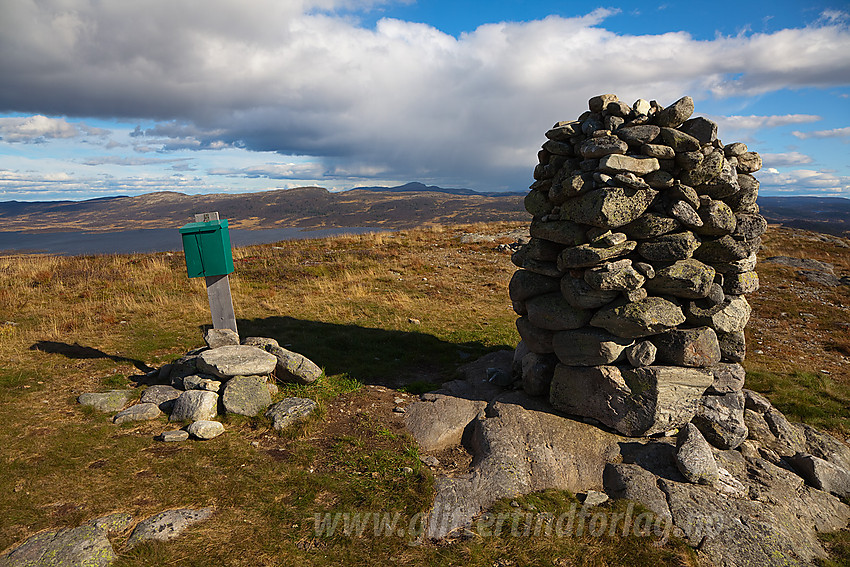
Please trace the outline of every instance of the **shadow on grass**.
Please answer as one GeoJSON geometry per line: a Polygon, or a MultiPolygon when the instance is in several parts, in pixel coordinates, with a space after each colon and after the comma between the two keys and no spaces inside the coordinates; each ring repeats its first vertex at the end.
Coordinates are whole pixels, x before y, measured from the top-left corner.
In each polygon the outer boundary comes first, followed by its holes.
{"type": "Polygon", "coordinates": [[[126,362],[130,363],[139,370],[146,373],[155,369],[140,360],[115,355],[111,355],[95,348],[81,345],[77,343],[71,344],[53,341],[38,341],[29,348],[32,350],[54,354],[59,354],[71,359],[108,359],[117,362],[126,362]]]}
{"type": "Polygon", "coordinates": [[[377,384],[393,387],[405,386],[418,383],[439,383],[452,378],[458,365],[470,362],[490,351],[515,348],[507,345],[488,346],[479,341],[458,343],[446,341],[414,329],[405,331],[363,327],[351,324],[335,324],[276,316],[267,318],[238,320],[239,335],[244,338],[254,336],[273,338],[283,347],[306,356],[324,369],[327,375],[345,374],[363,383],[377,384]]]}

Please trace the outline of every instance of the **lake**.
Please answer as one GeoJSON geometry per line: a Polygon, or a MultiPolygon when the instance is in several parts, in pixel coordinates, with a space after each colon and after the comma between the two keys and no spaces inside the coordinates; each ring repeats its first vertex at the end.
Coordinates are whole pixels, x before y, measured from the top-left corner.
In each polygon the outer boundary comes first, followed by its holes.
{"type": "MultiPolygon", "coordinates": [[[[182,240],[176,227],[172,229],[140,229],[111,232],[62,232],[48,233],[0,232],[0,254],[19,253],[45,253],[61,255],[82,255],[138,253],[176,251],[182,251],[182,240]]],[[[230,229],[231,245],[236,246],[270,243],[285,240],[315,238],[343,234],[359,234],[381,231],[381,228],[355,227],[312,230],[304,230],[297,228],[262,229],[256,230],[230,229]]]]}

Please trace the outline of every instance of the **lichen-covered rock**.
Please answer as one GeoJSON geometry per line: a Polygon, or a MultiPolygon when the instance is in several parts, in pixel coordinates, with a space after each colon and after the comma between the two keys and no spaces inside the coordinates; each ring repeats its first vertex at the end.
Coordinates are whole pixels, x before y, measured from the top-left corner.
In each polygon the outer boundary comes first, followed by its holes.
{"type": "Polygon", "coordinates": [[[663,110],[655,114],[653,118],[653,122],[660,127],[668,127],[675,128],[680,126],[691,117],[694,111],[694,102],[691,97],[685,96],[663,110]]]}
{"type": "Polygon", "coordinates": [[[435,451],[460,443],[464,431],[471,422],[483,411],[488,403],[480,400],[471,400],[443,394],[432,393],[423,395],[420,400],[408,406],[404,415],[405,425],[417,442],[422,450],[426,452],[435,451]]]}
{"type": "Polygon", "coordinates": [[[640,301],[601,309],[594,314],[590,320],[590,325],[604,328],[614,335],[626,338],[640,338],[660,333],[675,327],[685,322],[685,317],[680,307],[668,300],[658,297],[648,297],[640,301]]]}
{"type": "Polygon", "coordinates": [[[225,382],[221,398],[225,412],[254,417],[262,413],[271,405],[271,396],[266,385],[267,381],[265,377],[255,376],[236,376],[225,382]]]}
{"type": "Polygon", "coordinates": [[[654,277],[646,282],[645,287],[650,291],[660,295],[672,295],[677,297],[693,299],[704,298],[708,296],[716,274],[715,269],[710,266],[692,258],[677,261],[671,265],[658,269],[654,277]]]}
{"type": "Polygon", "coordinates": [[[265,413],[265,417],[272,419],[274,429],[278,431],[285,429],[291,425],[304,420],[310,415],[318,409],[318,404],[313,400],[306,398],[301,398],[291,397],[283,400],[271,406],[265,413]]]}
{"type": "Polygon", "coordinates": [[[658,170],[660,166],[656,158],[641,156],[629,156],[617,154],[613,154],[604,156],[599,162],[599,170],[608,174],[627,173],[632,173],[639,176],[645,175],[658,170]]]}
{"type": "Polygon", "coordinates": [[[556,278],[552,278],[522,269],[514,272],[509,284],[509,296],[512,301],[523,301],[536,296],[557,292],[560,288],[560,281],[556,278]]]}
{"type": "Polygon", "coordinates": [[[543,239],[568,246],[576,246],[582,244],[586,241],[586,230],[579,224],[564,220],[545,221],[533,220],[530,229],[530,237],[543,239]]]}
{"type": "Polygon", "coordinates": [[[720,363],[710,368],[714,377],[714,380],[708,393],[715,394],[723,394],[742,391],[745,380],[745,370],[739,363],[720,363]]]}
{"type": "MultiPolygon", "coordinates": [[[[570,200],[563,204],[561,208],[561,219],[607,229],[614,229],[632,222],[643,214],[651,205],[657,194],[655,190],[641,190],[618,187],[603,187],[570,200]]],[[[657,161],[653,158],[647,158],[653,160],[657,166],[657,161]]],[[[616,156],[606,156],[610,158],[616,156]]]]}
{"type": "Polygon", "coordinates": [[[645,240],[639,243],[637,250],[642,257],[652,262],[673,262],[690,258],[700,246],[700,240],[690,231],[671,233],[645,240]]]}
{"type": "Polygon", "coordinates": [[[605,290],[597,289],[588,284],[585,279],[572,277],[569,273],[560,280],[560,289],[563,296],[569,304],[578,309],[595,309],[607,304],[616,298],[619,294],[617,290],[605,290]]]}
{"type": "Polygon", "coordinates": [[[559,255],[557,259],[558,268],[565,271],[569,269],[594,266],[602,262],[625,255],[634,250],[637,245],[636,241],[625,241],[625,242],[609,246],[597,243],[584,244],[577,246],[565,248],[559,255]]]}
{"type": "Polygon", "coordinates": [[[294,383],[298,384],[307,385],[314,383],[322,377],[323,373],[322,369],[310,359],[298,353],[279,347],[268,347],[267,351],[276,357],[277,363],[275,367],[275,377],[282,382],[294,383]]]}
{"type": "Polygon", "coordinates": [[[204,341],[211,350],[222,346],[235,345],[240,345],[240,339],[238,333],[231,329],[223,328],[221,329],[207,329],[204,334],[204,341]]]}
{"type": "Polygon", "coordinates": [[[214,508],[208,507],[200,509],[178,509],[165,511],[142,521],[137,525],[126,544],[126,548],[130,549],[145,541],[168,541],[181,535],[190,525],[209,519],[214,513],[214,508]]]}
{"type": "Polygon", "coordinates": [[[174,400],[183,392],[169,385],[152,385],[143,392],[140,399],[140,403],[151,403],[155,404],[163,411],[168,412],[173,406],[174,400]]]}
{"type": "Polygon", "coordinates": [[[833,494],[841,498],[850,497],[850,471],[835,465],[825,460],[807,453],[798,453],[789,459],[794,467],[806,481],[816,488],[833,494]]]}
{"type": "Polygon", "coordinates": [[[625,142],[630,146],[640,147],[644,144],[651,143],[660,135],[661,129],[659,126],[647,124],[621,128],[615,131],[615,135],[625,142]]]}
{"type": "Polygon", "coordinates": [[[106,567],[112,564],[117,557],[108,538],[108,530],[96,524],[97,520],[77,527],[39,533],[31,537],[19,546],[0,556],[0,564],[4,567],[31,567],[40,566],[71,567],[106,567]]]}
{"type": "Polygon", "coordinates": [[[689,482],[696,484],[715,484],[719,479],[719,471],[710,446],[697,428],[690,423],[680,430],[677,440],[676,463],[677,467],[689,482]]]}
{"type": "Polygon", "coordinates": [[[589,269],[584,272],[584,281],[593,288],[598,290],[617,291],[632,291],[637,290],[643,285],[646,280],[645,276],[635,269],[631,260],[626,259],[614,262],[607,262],[589,269]]]}
{"type": "Polygon", "coordinates": [[[751,315],[751,308],[744,296],[737,295],[727,297],[723,303],[719,305],[704,306],[700,301],[690,302],[686,308],[686,314],[688,322],[694,325],[702,325],[709,326],[721,333],[731,333],[742,332],[751,315]]]}
{"type": "Polygon", "coordinates": [[[709,199],[701,204],[697,212],[703,222],[702,226],[694,230],[699,234],[714,236],[721,236],[734,233],[737,226],[737,221],[734,212],[727,204],[722,201],[709,199]]]}
{"type": "Polygon", "coordinates": [[[681,224],[676,220],[670,217],[656,213],[651,212],[647,212],[628,224],[619,229],[631,238],[644,240],[673,232],[680,228],[681,224]]]}
{"type": "Polygon", "coordinates": [[[105,392],[81,394],[78,398],[78,404],[92,407],[96,410],[106,413],[112,413],[121,410],[129,401],[135,397],[136,393],[134,390],[125,389],[123,390],[112,390],[105,392]]]}

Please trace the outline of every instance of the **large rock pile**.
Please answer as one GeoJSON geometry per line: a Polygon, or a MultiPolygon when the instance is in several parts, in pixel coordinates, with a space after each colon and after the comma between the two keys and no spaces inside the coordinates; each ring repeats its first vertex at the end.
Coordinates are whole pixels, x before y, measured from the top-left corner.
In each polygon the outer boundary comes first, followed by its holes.
{"type": "Polygon", "coordinates": [[[304,398],[286,398],[272,405],[278,389],[274,378],[282,382],[311,384],[322,375],[322,369],[302,355],[283,348],[272,338],[250,337],[241,342],[234,331],[213,329],[204,336],[208,347],[191,351],[173,363],[164,366],[149,377],[156,383],[145,389],[137,403],[124,408],[135,396],[134,390],[115,390],[107,392],[82,394],[77,401],[103,412],[117,412],[112,420],[117,424],[155,419],[167,413],[170,422],[189,423],[184,429],[164,432],[159,438],[164,441],[182,441],[191,437],[202,440],[212,439],[224,432],[224,426],[215,418],[220,414],[235,414],[254,417],[261,414],[270,419],[275,429],[280,430],[312,413],[318,407],[315,401],[304,398]]]}
{"type": "Polygon", "coordinates": [[[743,396],[745,344],[743,332],[751,311],[744,295],[758,289],[758,276],[754,270],[761,237],[767,226],[756,205],[758,182],[752,174],[761,167],[761,158],[741,143],[723,145],[717,137],[717,125],[703,117],[692,118],[694,101],[686,96],[666,108],[640,99],[631,107],[609,93],[589,99],[590,110],[571,122],[559,122],[547,133],[534,174],[535,181],[524,203],[533,217],[530,242],[512,256],[519,269],[509,285],[522,342],[518,351],[524,389],[531,395],[548,395],[553,406],[566,413],[592,418],[628,436],[643,436],[672,430],[692,422],[717,448],[736,448],[746,437],[743,396]]]}

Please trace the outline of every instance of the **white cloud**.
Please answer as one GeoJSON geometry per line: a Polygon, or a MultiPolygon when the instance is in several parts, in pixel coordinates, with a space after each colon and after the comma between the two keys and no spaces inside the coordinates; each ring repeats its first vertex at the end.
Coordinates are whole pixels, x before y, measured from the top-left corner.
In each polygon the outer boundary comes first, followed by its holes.
{"type": "Polygon", "coordinates": [[[161,159],[157,158],[125,157],[115,156],[95,156],[81,161],[84,165],[95,166],[105,165],[136,166],[159,165],[170,163],[188,161],[190,158],[161,159]]]}
{"type": "Polygon", "coordinates": [[[799,169],[786,172],[780,172],[776,169],[771,167],[758,172],[762,194],[773,193],[816,194],[820,195],[825,194],[841,196],[850,196],[850,177],[837,175],[828,172],[805,169],[799,169]]]}
{"type": "Polygon", "coordinates": [[[760,153],[765,167],[771,167],[771,168],[787,166],[800,165],[812,163],[813,159],[809,156],[799,152],[789,152],[785,153],[760,153]]]}
{"type": "Polygon", "coordinates": [[[844,127],[835,129],[808,132],[795,131],[791,133],[796,137],[803,140],[811,138],[823,138],[846,137],[850,137],[850,127],[844,127]]]}
{"type": "Polygon", "coordinates": [[[323,177],[323,170],[318,164],[310,163],[267,163],[269,164],[258,165],[235,169],[231,168],[214,168],[209,170],[207,174],[234,177],[262,178],[277,179],[289,179],[293,180],[314,179],[323,177]]]}
{"type": "Polygon", "coordinates": [[[21,142],[27,143],[42,142],[51,139],[65,139],[86,136],[108,136],[109,131],[98,128],[91,127],[82,123],[70,123],[60,118],[51,118],[41,115],[35,115],[27,117],[0,117],[0,139],[10,143],[21,142]]]}
{"type": "Polygon", "coordinates": [[[118,177],[107,175],[80,176],[62,172],[53,172],[43,173],[0,169],[0,200],[15,199],[29,199],[36,200],[62,198],[87,198],[100,195],[135,195],[160,191],[175,191],[187,193],[225,193],[231,190],[227,185],[210,183],[198,177],[179,174],[169,175],[118,177]]]}
{"type": "MultiPolygon", "coordinates": [[[[665,96],[664,105],[687,93],[697,98],[749,95],[789,88],[847,85],[850,81],[850,32],[840,19],[828,17],[815,25],[765,34],[747,33],[700,42],[683,32],[654,35],[620,35],[604,29],[604,20],[616,11],[601,9],[575,19],[551,16],[539,21],[487,24],[455,38],[425,24],[383,18],[373,30],[359,27],[356,18],[336,16],[335,10],[354,10],[379,4],[365,0],[206,0],[200,10],[172,0],[94,3],[87,0],[24,0],[5,4],[0,22],[0,109],[60,115],[114,117],[158,122],[135,138],[137,152],[235,147],[317,157],[326,172],[369,171],[388,177],[435,179],[441,184],[486,189],[527,187],[543,131],[556,120],[576,118],[592,95],[613,91],[627,101],[665,96]]],[[[805,123],[817,117],[790,115],[805,123]]]]}
{"type": "Polygon", "coordinates": [[[821,116],[804,114],[792,114],[788,115],[776,115],[760,116],[756,115],[742,116],[735,115],[716,117],[711,117],[718,124],[721,129],[729,129],[741,131],[748,130],[758,130],[768,128],[774,128],[794,124],[798,124],[816,122],[822,120],[821,116]]]}

